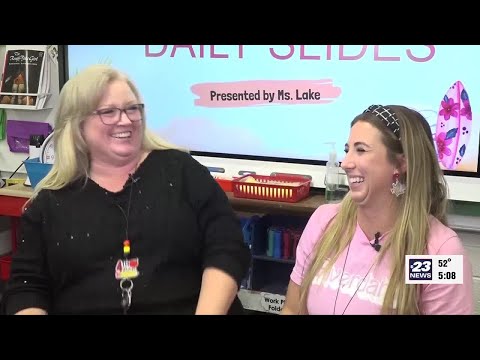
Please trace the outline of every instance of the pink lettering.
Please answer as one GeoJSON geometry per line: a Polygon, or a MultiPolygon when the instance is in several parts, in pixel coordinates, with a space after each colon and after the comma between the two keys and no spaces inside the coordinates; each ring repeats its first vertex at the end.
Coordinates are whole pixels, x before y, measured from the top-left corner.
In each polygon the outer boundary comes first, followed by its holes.
{"type": "Polygon", "coordinates": [[[270,48],[270,53],[273,57],[274,58],[280,60],[285,60],[290,59],[293,55],[295,51],[294,45],[285,45],[289,47],[289,51],[287,55],[280,55],[275,52],[274,48],[270,48]]]}
{"type": "Polygon", "coordinates": [[[151,51],[151,45],[145,45],[145,56],[148,57],[160,57],[165,53],[167,49],[167,45],[162,45],[161,44],[162,48],[160,51],[156,52],[151,51]]]}
{"type": "Polygon", "coordinates": [[[210,45],[210,52],[211,58],[228,58],[228,54],[219,54],[221,53],[216,54],[215,51],[215,45],[210,45]]]}
{"type": "Polygon", "coordinates": [[[191,45],[174,45],[171,53],[170,57],[175,57],[176,52],[177,48],[187,48],[190,52],[190,54],[192,58],[196,58],[195,51],[194,53],[193,46],[191,45]]]}
{"type": "Polygon", "coordinates": [[[411,50],[409,49],[406,50],[407,55],[412,61],[417,62],[426,62],[430,60],[434,57],[435,53],[435,46],[433,45],[425,45],[430,51],[428,55],[425,57],[418,57],[414,56],[411,50]]]}
{"type": "Polygon", "coordinates": [[[331,60],[332,58],[332,45],[327,45],[327,49],[326,58],[327,60],[331,60]]]}
{"type": "MultiPolygon", "coordinates": [[[[298,45],[299,49],[295,49],[296,45],[280,45],[269,48],[270,55],[277,60],[287,60],[291,59],[296,55],[295,52],[299,50],[298,60],[321,60],[322,58],[329,61],[334,60],[345,61],[358,61],[366,56],[368,45],[359,45],[355,48],[351,45],[338,45],[338,53],[333,49],[334,45],[325,45],[325,54],[312,54],[316,51],[310,47],[307,50],[307,45],[298,45]]],[[[219,51],[219,45],[145,45],[145,57],[161,57],[168,54],[171,58],[180,55],[184,55],[188,56],[184,50],[177,54],[177,50],[182,49],[187,49],[191,58],[196,58],[227,59],[232,58],[244,59],[245,45],[238,45],[238,49],[233,49],[223,52],[219,51]]],[[[405,50],[409,60],[415,62],[420,63],[429,61],[435,57],[436,50],[434,45],[423,45],[426,49],[419,47],[405,50]],[[423,49],[424,54],[420,55],[423,49]]],[[[381,54],[385,49],[379,45],[373,45],[373,61],[398,62],[402,60],[402,56],[389,56],[381,54]]]]}
{"type": "Polygon", "coordinates": [[[305,52],[305,45],[300,45],[300,60],[319,60],[321,59],[320,55],[306,55],[305,52]]]}
{"type": "Polygon", "coordinates": [[[396,57],[390,56],[380,56],[379,51],[380,46],[379,45],[375,45],[374,48],[374,61],[400,61],[400,57],[394,56],[396,57]]]}
{"type": "Polygon", "coordinates": [[[345,45],[340,45],[339,48],[339,60],[357,60],[361,59],[364,55],[367,49],[367,45],[362,45],[362,49],[359,54],[355,55],[345,55],[344,52],[345,45]]]}
{"type": "Polygon", "coordinates": [[[239,58],[242,59],[243,57],[243,53],[244,45],[238,45],[239,47],[239,58]]]}

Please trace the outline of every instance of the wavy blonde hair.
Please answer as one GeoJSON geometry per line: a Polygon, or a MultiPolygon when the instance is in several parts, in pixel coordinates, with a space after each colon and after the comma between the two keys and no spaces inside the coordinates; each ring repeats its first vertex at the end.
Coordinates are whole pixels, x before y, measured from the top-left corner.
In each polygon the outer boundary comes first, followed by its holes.
{"type": "MultiPolygon", "coordinates": [[[[60,93],[55,115],[53,140],[54,142],[55,160],[51,170],[39,183],[34,190],[31,200],[43,189],[50,189],[55,190],[63,188],[74,181],[82,178],[87,179],[89,173],[90,163],[89,150],[83,138],[81,129],[83,121],[97,108],[108,85],[117,80],[126,82],[138,100],[141,101],[139,91],[127,75],[110,66],[101,64],[88,67],[66,82],[60,93]]],[[[167,149],[178,149],[186,151],[175,146],[155,135],[146,128],[146,118],[144,114],[142,125],[143,137],[142,150],[167,149]]]]}
{"type": "MultiPolygon", "coordinates": [[[[406,174],[402,176],[401,181],[406,184],[406,193],[399,198],[399,213],[388,240],[381,249],[378,261],[381,261],[387,251],[392,259],[390,280],[385,293],[381,314],[421,314],[423,310],[419,307],[420,285],[405,284],[405,255],[414,255],[426,253],[429,228],[429,216],[433,216],[446,225],[448,189],[442,170],[439,166],[430,128],[426,119],[419,113],[404,106],[390,106],[399,119],[401,142],[372,112],[359,115],[352,121],[351,126],[360,121],[369,123],[381,132],[382,142],[386,146],[389,162],[398,166],[397,159],[398,154],[404,154],[407,166],[406,174]]],[[[348,194],[340,205],[339,213],[330,222],[314,250],[312,260],[301,285],[300,308],[302,313],[306,313],[306,303],[309,289],[315,276],[329,274],[333,265],[352,239],[355,231],[357,219],[357,207],[348,194]],[[321,267],[330,258],[323,269],[321,267]]]]}

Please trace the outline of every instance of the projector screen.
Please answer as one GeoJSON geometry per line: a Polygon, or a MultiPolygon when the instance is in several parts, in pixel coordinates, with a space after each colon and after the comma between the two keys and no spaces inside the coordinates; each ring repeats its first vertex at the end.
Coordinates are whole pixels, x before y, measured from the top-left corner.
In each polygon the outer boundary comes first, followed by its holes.
{"type": "MultiPolygon", "coordinates": [[[[353,118],[371,104],[401,104],[417,110],[426,117],[434,134],[439,163],[452,183],[479,184],[480,95],[480,74],[477,63],[480,46],[416,45],[111,45],[68,45],[65,56],[65,75],[66,79],[91,64],[108,63],[127,73],[139,88],[146,107],[147,126],[165,139],[189,149],[207,166],[221,168],[226,176],[236,176],[243,171],[254,171],[258,173],[289,172],[311,175],[314,187],[323,187],[323,168],[333,144],[340,162],[344,157],[343,150],[353,118]]],[[[459,188],[456,198],[469,200],[472,196],[462,196],[459,188]]]]}

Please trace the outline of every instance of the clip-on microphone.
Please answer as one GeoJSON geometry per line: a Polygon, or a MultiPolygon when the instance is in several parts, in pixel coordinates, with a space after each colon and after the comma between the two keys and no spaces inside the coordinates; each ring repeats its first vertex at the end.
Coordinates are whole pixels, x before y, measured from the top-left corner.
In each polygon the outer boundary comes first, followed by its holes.
{"type": "Polygon", "coordinates": [[[140,181],[140,177],[135,178],[134,179],[132,175],[131,177],[131,182],[134,183],[136,183],[139,179],[140,181]]]}
{"type": "Polygon", "coordinates": [[[134,175],[130,173],[129,175],[128,173],[128,179],[129,183],[135,183],[140,180],[140,177],[133,178],[135,177],[132,176],[134,175]]]}
{"type": "Polygon", "coordinates": [[[371,242],[370,245],[378,252],[379,252],[381,248],[381,244],[379,244],[379,240],[381,235],[380,232],[378,232],[374,234],[375,238],[373,245],[371,242]]]}

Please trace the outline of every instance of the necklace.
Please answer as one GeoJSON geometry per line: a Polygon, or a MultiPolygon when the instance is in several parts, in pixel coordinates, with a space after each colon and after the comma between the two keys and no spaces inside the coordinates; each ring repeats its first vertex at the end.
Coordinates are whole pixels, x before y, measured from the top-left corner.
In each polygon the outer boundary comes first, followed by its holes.
{"type": "Polygon", "coordinates": [[[121,291],[121,306],[125,315],[130,308],[132,299],[133,279],[139,276],[138,265],[139,265],[139,261],[138,257],[134,258],[130,258],[131,252],[131,245],[129,229],[130,212],[132,193],[134,185],[139,178],[135,179],[129,173],[129,186],[130,186],[127,209],[126,213],[118,203],[117,205],[123,214],[126,223],[125,238],[123,242],[123,259],[118,260],[115,267],[115,278],[119,280],[119,284],[121,291]]]}
{"type": "MultiPolygon", "coordinates": [[[[347,261],[349,253],[351,242],[351,240],[348,245],[347,251],[340,278],[339,283],[339,285],[336,293],[334,305],[333,314],[334,316],[336,313],[336,306],[339,293],[347,261]]],[[[346,311],[353,299],[356,295],[361,286],[372,269],[375,263],[375,259],[374,259],[366,274],[356,289],[352,296],[349,300],[341,315],[344,315],[346,311]]]]}

